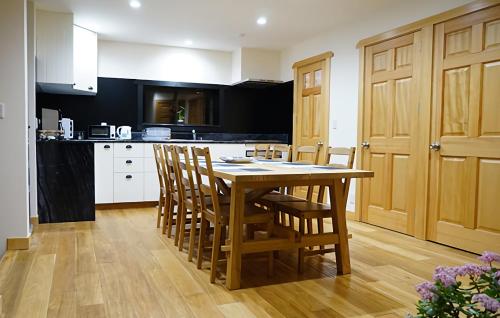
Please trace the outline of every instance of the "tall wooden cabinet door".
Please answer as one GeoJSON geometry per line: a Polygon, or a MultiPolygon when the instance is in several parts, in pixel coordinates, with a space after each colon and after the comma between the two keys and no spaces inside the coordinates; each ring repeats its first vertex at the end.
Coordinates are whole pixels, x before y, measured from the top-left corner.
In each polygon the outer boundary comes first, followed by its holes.
{"type": "Polygon", "coordinates": [[[364,104],[363,119],[363,147],[361,151],[363,169],[374,171],[374,178],[362,180],[361,219],[366,222],[407,234],[414,234],[414,219],[415,193],[414,189],[415,157],[416,134],[418,97],[416,92],[418,88],[420,62],[419,58],[421,46],[421,31],[393,39],[365,48],[364,104]]]}
{"type": "Polygon", "coordinates": [[[435,26],[433,102],[432,132],[433,142],[431,156],[428,229],[427,236],[431,240],[477,253],[487,250],[500,251],[500,5],[451,20],[435,26]]]}

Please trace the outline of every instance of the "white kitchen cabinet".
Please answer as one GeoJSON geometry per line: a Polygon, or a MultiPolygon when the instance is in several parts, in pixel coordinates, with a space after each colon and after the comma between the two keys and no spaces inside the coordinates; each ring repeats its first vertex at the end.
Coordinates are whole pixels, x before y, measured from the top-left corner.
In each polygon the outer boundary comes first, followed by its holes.
{"type": "Polygon", "coordinates": [[[75,25],[73,27],[73,60],[74,90],[83,91],[91,93],[97,93],[97,50],[97,33],[75,25]]]}
{"type": "Polygon", "coordinates": [[[144,172],[144,201],[157,201],[159,198],[160,191],[159,187],[159,183],[158,176],[157,172],[144,172]]]}
{"type": "Polygon", "coordinates": [[[96,204],[110,203],[114,203],[113,182],[113,168],[114,164],[113,147],[113,143],[94,143],[94,154],[95,186],[95,200],[96,204]]]}
{"type": "Polygon", "coordinates": [[[61,84],[71,87],[73,81],[73,14],[37,10],[36,13],[36,72],[37,82],[51,84],[61,84]]]}
{"type": "Polygon", "coordinates": [[[126,173],[122,173],[114,172],[114,203],[123,202],[139,202],[144,201],[143,189],[144,175],[142,172],[133,173],[133,172],[126,173]]]}
{"type": "MultiPolygon", "coordinates": [[[[95,143],[95,175],[96,203],[115,203],[132,202],[157,201],[159,196],[159,183],[156,164],[153,151],[153,143],[115,142],[111,143],[95,143]]],[[[244,156],[246,147],[244,144],[190,144],[177,144],[178,145],[190,147],[194,145],[201,147],[209,147],[213,160],[217,160],[221,156],[244,156]]]]}
{"type": "Polygon", "coordinates": [[[38,90],[47,93],[82,95],[95,95],[97,91],[97,34],[73,24],[73,14],[54,12],[42,10],[36,10],[36,77],[38,90]]]}

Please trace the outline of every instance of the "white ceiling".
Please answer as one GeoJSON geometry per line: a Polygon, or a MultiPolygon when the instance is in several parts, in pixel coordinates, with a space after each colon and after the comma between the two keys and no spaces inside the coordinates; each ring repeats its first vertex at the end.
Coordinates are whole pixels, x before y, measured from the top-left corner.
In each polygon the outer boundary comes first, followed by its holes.
{"type": "Polygon", "coordinates": [[[129,5],[129,0],[36,0],[38,7],[42,9],[74,13],[74,23],[97,32],[100,39],[177,46],[183,47],[186,39],[194,41],[191,47],[222,50],[233,50],[240,46],[273,49],[282,49],[344,23],[357,20],[381,10],[388,9],[400,0],[140,0],[143,6],[139,9],[132,9],[129,5]],[[259,16],[266,16],[268,20],[267,26],[257,26],[256,21],[259,16]]]}

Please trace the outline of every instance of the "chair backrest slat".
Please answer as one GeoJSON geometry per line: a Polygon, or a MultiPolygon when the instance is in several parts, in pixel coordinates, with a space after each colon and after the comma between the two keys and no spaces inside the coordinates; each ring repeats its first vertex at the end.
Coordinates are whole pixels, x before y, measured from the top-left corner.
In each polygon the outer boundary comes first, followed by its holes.
{"type": "Polygon", "coordinates": [[[164,168],[163,170],[164,174],[164,178],[168,184],[167,183],[167,188],[170,194],[175,192],[175,190],[176,178],[174,170],[175,170],[172,159],[172,156],[171,145],[163,145],[163,150],[161,153],[161,157],[163,157],[163,164],[164,168]]]}

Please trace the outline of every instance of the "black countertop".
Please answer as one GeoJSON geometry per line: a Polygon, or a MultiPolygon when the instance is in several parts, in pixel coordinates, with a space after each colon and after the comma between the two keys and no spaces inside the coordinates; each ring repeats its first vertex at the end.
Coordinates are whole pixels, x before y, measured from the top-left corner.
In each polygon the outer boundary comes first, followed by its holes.
{"type": "Polygon", "coordinates": [[[193,143],[208,144],[212,143],[213,144],[270,144],[287,143],[280,140],[219,140],[189,140],[181,139],[159,140],[152,140],[132,139],[128,140],[116,139],[87,139],[79,140],[77,139],[59,140],[39,140],[36,142],[49,143],[57,142],[70,143],[187,143],[191,144],[193,143]]]}
{"type": "Polygon", "coordinates": [[[86,143],[84,142],[93,143],[99,142],[128,143],[185,143],[216,144],[259,144],[257,143],[266,144],[288,144],[288,134],[242,134],[220,133],[210,133],[198,134],[198,139],[196,140],[184,138],[175,138],[168,140],[154,140],[148,139],[144,140],[141,133],[133,132],[132,139],[127,140],[115,139],[86,139],[80,140],[76,139],[64,140],[40,140],[40,142],[71,142],[86,143]]]}

